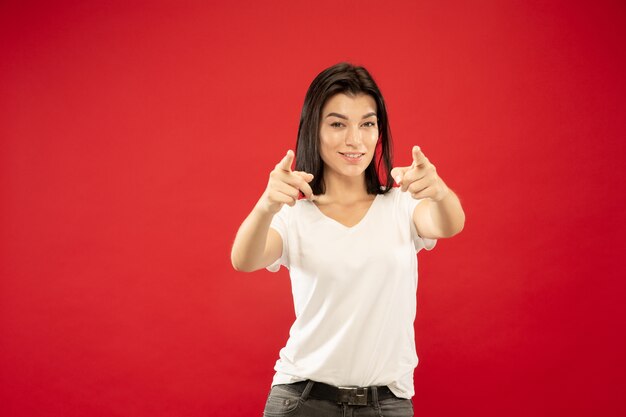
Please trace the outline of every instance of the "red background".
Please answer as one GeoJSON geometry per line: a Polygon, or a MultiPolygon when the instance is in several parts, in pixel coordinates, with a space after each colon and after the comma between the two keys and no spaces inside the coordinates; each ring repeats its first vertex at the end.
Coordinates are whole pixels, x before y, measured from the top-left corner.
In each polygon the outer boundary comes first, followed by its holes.
{"type": "Polygon", "coordinates": [[[0,9],[0,199],[0,414],[7,416],[260,416],[278,355],[294,315],[287,272],[239,274],[230,266],[229,253],[236,229],[264,189],[269,171],[294,144],[305,89],[320,70],[343,59],[367,66],[375,76],[387,100],[396,147],[396,165],[410,164],[410,147],[418,143],[465,206],[467,221],[463,233],[420,255],[417,328],[416,416],[626,416],[626,304],[624,222],[626,54],[626,4],[622,1],[477,1],[387,2],[326,0],[313,2],[102,2],[4,2],[0,9]]]}

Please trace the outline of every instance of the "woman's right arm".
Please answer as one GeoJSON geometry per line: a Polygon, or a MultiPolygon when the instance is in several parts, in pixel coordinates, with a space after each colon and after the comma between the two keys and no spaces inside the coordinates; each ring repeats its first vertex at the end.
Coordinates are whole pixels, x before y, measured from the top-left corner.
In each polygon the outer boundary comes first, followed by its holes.
{"type": "Polygon", "coordinates": [[[251,212],[241,225],[237,233],[231,252],[231,261],[234,268],[239,271],[250,272],[264,268],[270,265],[282,255],[282,237],[274,230],[270,229],[272,218],[282,208],[283,204],[294,206],[301,191],[309,200],[314,198],[312,191],[308,183],[313,179],[313,175],[302,172],[291,172],[291,166],[295,154],[290,150],[271,172],[267,187],[263,194],[251,212]]]}

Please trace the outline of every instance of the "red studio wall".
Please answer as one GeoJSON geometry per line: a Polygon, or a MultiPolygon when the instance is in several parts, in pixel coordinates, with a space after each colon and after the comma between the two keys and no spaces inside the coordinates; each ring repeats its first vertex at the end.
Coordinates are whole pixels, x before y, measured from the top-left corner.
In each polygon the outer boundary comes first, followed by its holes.
{"type": "Polygon", "coordinates": [[[420,252],[416,341],[420,363],[415,372],[415,411],[419,416],[626,416],[626,314],[624,190],[626,121],[626,4],[622,1],[437,1],[357,2],[320,0],[316,2],[4,2],[0,7],[0,415],[6,416],[260,416],[271,382],[274,365],[294,317],[287,271],[244,274],[231,269],[229,254],[235,232],[264,189],[269,171],[295,143],[300,110],[308,84],[321,69],[343,60],[367,66],[379,83],[388,104],[398,166],[410,163],[410,147],[418,143],[446,182],[460,197],[467,215],[465,230],[453,239],[442,239],[432,252],[420,252]]]}

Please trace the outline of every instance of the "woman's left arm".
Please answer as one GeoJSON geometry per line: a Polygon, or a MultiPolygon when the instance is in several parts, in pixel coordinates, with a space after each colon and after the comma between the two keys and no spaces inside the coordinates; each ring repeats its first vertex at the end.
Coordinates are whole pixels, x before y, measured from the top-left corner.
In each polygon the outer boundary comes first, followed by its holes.
{"type": "Polygon", "coordinates": [[[459,199],[455,193],[450,189],[438,175],[435,167],[425,156],[419,147],[415,146],[413,150],[413,162],[411,166],[395,168],[390,172],[403,191],[410,192],[414,199],[424,199],[414,208],[413,219],[419,236],[432,239],[447,238],[451,237],[462,231],[465,221],[465,215],[459,199]]]}

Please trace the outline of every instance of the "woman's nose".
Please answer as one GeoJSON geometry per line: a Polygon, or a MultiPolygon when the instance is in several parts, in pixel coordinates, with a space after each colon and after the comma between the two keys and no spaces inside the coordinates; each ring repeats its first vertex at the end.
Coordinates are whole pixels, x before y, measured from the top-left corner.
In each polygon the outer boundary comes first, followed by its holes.
{"type": "Polygon", "coordinates": [[[358,145],[361,141],[361,133],[358,127],[351,127],[347,129],[346,138],[345,143],[346,141],[346,145],[358,145]]]}

